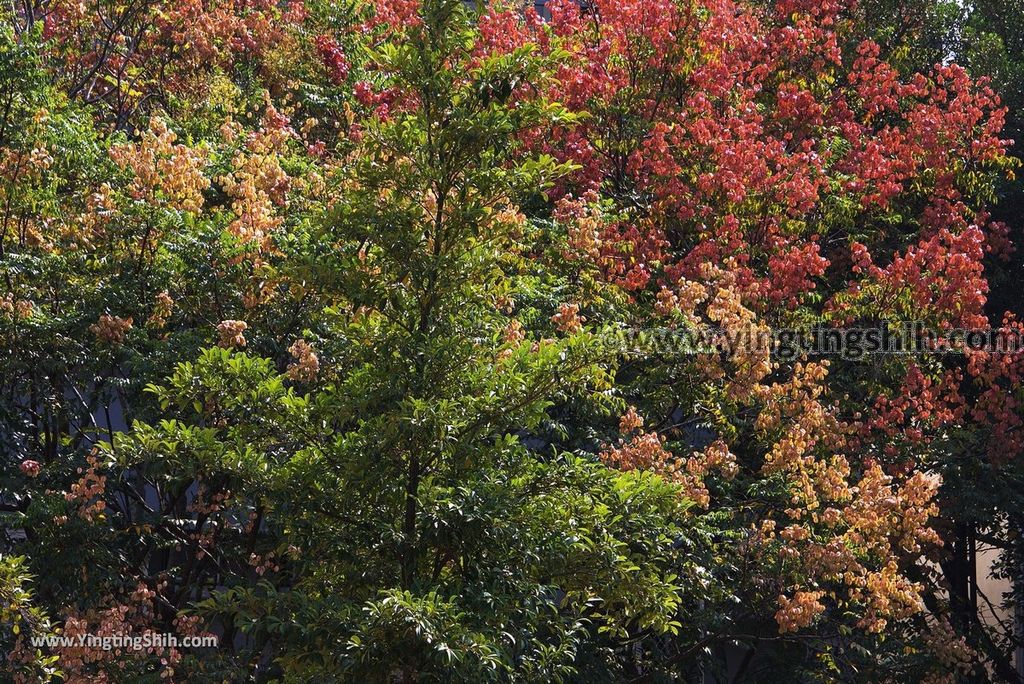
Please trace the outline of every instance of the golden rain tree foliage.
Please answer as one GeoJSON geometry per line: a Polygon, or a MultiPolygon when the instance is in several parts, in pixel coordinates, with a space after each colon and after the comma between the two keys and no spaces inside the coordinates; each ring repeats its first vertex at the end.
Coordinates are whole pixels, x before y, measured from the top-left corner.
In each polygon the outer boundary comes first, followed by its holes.
{"type": "Polygon", "coordinates": [[[1008,226],[991,218],[998,185],[1013,176],[999,95],[953,62],[918,71],[905,50],[892,56],[856,0],[551,0],[541,15],[520,3],[444,1],[25,0],[0,11],[0,336],[3,340],[0,505],[6,537],[0,562],[0,668],[11,681],[442,681],[676,681],[702,672],[718,681],[1010,681],[1013,633],[965,619],[963,530],[993,534],[1018,512],[1021,356],[983,352],[830,358],[725,342],[780,331],[920,322],[931,331],[1021,326],[1012,316],[989,322],[988,278],[1012,252],[1008,226]],[[726,348],[688,351],[617,344],[628,331],[715,329],[726,348]],[[217,635],[219,648],[90,649],[77,636],[153,635],[217,635]],[[973,487],[1000,493],[968,514],[957,493],[973,487]]]}

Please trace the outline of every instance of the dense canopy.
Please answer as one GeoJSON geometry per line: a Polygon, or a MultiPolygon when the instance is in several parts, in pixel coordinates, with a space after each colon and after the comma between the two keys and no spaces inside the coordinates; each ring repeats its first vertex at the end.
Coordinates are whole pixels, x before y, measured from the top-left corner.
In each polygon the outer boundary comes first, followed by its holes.
{"type": "Polygon", "coordinates": [[[1024,492],[1024,352],[986,347],[860,353],[861,334],[905,330],[945,341],[964,331],[1021,335],[1015,137],[1024,105],[1022,3],[861,0],[552,0],[536,5],[500,0],[20,0],[0,8],[0,393],[0,678],[17,682],[660,682],[677,681],[1020,682],[1013,660],[1024,492]],[[796,345],[823,330],[847,334],[848,354],[796,345]],[[80,641],[97,637],[178,638],[107,650],[80,641]],[[1005,580],[1006,596],[986,592],[986,576],[1005,580]],[[215,635],[218,646],[184,646],[195,635],[215,635]],[[684,344],[696,330],[711,344],[684,344]]]}

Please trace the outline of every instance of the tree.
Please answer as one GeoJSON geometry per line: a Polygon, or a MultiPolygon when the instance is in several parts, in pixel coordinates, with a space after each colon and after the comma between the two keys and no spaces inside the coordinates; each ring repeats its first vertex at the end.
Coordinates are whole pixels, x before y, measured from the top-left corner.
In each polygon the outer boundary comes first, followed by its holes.
{"type": "MultiPolygon", "coordinates": [[[[994,92],[954,65],[937,65],[926,74],[903,73],[913,59],[894,42],[885,60],[881,46],[864,36],[866,9],[851,3],[780,2],[740,7],[725,3],[598,3],[582,15],[568,3],[553,6],[549,44],[579,56],[566,66],[554,97],[589,115],[557,136],[538,139],[539,148],[582,165],[567,193],[598,192],[612,204],[568,213],[568,235],[596,225],[591,251],[603,278],[632,291],[638,324],[721,328],[730,341],[741,331],[897,326],[900,321],[921,321],[925,329],[987,328],[985,264],[1006,251],[1006,227],[988,216],[995,181],[1011,165],[999,136],[1004,114],[994,92]]],[[[946,666],[933,658],[892,660],[888,648],[917,650],[922,632],[949,633],[945,620],[945,591],[920,562],[941,536],[953,542],[958,533],[928,520],[939,511],[930,500],[942,478],[950,499],[940,498],[952,520],[965,487],[1009,481],[991,477],[995,453],[1015,451],[1005,408],[1013,404],[1006,387],[979,376],[977,365],[938,356],[788,361],[744,348],[725,363],[715,354],[688,360],[652,355],[616,377],[616,387],[637,404],[638,413],[673,443],[640,456],[632,452],[656,442],[647,432],[607,455],[609,462],[675,474],[714,510],[730,511],[734,527],[753,529],[738,565],[760,570],[780,556],[760,580],[744,576],[738,586],[773,588],[759,595],[744,594],[742,621],[760,629],[722,627],[722,640],[739,631],[753,653],[770,660],[773,649],[788,677],[808,661],[776,647],[778,638],[764,623],[773,603],[782,633],[805,627],[796,642],[810,645],[845,678],[878,666],[909,680],[946,666]],[[861,629],[871,657],[860,663],[856,650],[832,645],[861,629]],[[930,604],[926,621],[916,614],[923,602],[930,604]],[[694,426],[705,426],[705,438],[694,440],[694,426]],[[818,627],[819,643],[805,639],[818,627]]],[[[952,559],[942,566],[955,587],[961,563],[952,559]]],[[[967,654],[944,639],[943,653],[967,654]]],[[[970,644],[988,649],[971,633],[970,644]]]]}
{"type": "Polygon", "coordinates": [[[3,334],[4,528],[22,561],[8,563],[3,635],[25,614],[32,635],[61,634],[218,634],[222,648],[107,652],[60,643],[5,668],[69,681],[222,680],[661,681],[704,672],[746,680],[906,681],[1011,675],[1001,638],[971,618],[970,538],[1003,538],[1014,507],[1019,391],[1018,358],[988,354],[820,355],[793,335],[920,323],[927,332],[989,327],[988,275],[1008,250],[1007,230],[990,212],[1013,164],[1000,133],[1006,112],[991,87],[944,59],[952,13],[912,3],[692,0],[550,4],[550,22],[514,5],[432,0],[364,3],[28,3],[6,13],[0,64],[3,334]],[[789,348],[751,343],[787,334],[789,348]],[[712,344],[687,347],[686,336],[703,332],[712,344]]]}
{"type": "MultiPolygon", "coordinates": [[[[533,338],[515,316],[547,320],[548,297],[563,275],[536,284],[526,253],[536,234],[519,209],[569,168],[508,142],[523,131],[566,118],[563,108],[542,98],[552,64],[529,48],[481,55],[471,16],[458,1],[425,4],[414,22],[371,24],[363,49],[373,74],[354,88],[361,125],[325,121],[325,132],[343,131],[336,150],[300,141],[288,115],[267,102],[252,133],[241,137],[230,117],[214,138],[182,142],[162,114],[136,140],[107,142],[120,185],[104,190],[105,237],[126,231],[109,262],[117,293],[146,274],[150,291],[87,324],[103,365],[132,380],[107,399],[149,420],[99,442],[87,429],[41,464],[45,482],[60,481],[82,449],[93,448],[64,493],[35,491],[22,523],[31,531],[34,563],[72,569],[89,557],[88,572],[48,573],[42,588],[59,609],[65,634],[217,631],[239,650],[196,654],[174,649],[97,656],[64,646],[58,652],[64,677],[317,678],[561,679],[588,671],[610,677],[638,657],[620,645],[640,633],[678,632],[683,589],[698,582],[700,546],[711,544],[678,486],[652,475],[621,473],[552,447],[525,447],[562,396],[600,394],[607,381],[587,338],[566,324],[558,337],[533,338]],[[134,389],[162,371],[141,353],[179,358],[197,345],[197,335],[215,334],[220,345],[176,366],[165,385],[134,389]],[[273,281],[253,292],[246,270],[273,281]],[[335,159],[321,178],[316,163],[328,153],[335,159]],[[280,365],[257,354],[277,348],[280,365]],[[212,311],[221,322],[197,326],[212,311]]],[[[339,48],[319,39],[315,50],[336,80],[339,48]]],[[[316,134],[321,124],[307,118],[302,135],[316,134]]],[[[98,386],[86,414],[104,394],[98,386]]]]}

